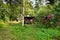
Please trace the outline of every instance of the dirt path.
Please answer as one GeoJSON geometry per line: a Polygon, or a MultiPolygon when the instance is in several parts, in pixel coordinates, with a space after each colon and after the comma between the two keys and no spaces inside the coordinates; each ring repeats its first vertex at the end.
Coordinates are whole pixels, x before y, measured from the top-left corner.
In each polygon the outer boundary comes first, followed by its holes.
{"type": "Polygon", "coordinates": [[[9,23],[20,23],[20,21],[16,22],[17,21],[9,21],[9,23]]]}

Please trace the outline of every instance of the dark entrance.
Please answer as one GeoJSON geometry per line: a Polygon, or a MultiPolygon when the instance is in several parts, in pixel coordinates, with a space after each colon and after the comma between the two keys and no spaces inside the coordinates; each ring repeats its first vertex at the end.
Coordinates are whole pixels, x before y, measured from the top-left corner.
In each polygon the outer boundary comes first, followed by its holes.
{"type": "Polygon", "coordinates": [[[24,17],[24,23],[26,24],[30,24],[34,23],[34,17],[24,17]]]}

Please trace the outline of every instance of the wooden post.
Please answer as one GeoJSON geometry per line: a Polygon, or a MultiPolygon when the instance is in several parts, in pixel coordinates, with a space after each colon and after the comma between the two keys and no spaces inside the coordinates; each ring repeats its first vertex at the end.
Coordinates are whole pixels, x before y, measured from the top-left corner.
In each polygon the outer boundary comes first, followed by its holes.
{"type": "Polygon", "coordinates": [[[23,0],[23,7],[22,18],[22,26],[24,26],[24,20],[25,8],[25,0],[23,0]]]}

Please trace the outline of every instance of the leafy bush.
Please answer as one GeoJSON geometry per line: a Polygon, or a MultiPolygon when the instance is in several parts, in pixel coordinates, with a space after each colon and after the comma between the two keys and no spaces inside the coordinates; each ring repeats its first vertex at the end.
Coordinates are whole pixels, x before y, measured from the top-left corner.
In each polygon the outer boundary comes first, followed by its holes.
{"type": "Polygon", "coordinates": [[[48,6],[44,7],[41,7],[38,12],[36,18],[35,18],[37,23],[41,23],[46,26],[52,26],[52,27],[56,26],[57,18],[56,20],[56,15],[55,15],[53,6],[48,6]]]}

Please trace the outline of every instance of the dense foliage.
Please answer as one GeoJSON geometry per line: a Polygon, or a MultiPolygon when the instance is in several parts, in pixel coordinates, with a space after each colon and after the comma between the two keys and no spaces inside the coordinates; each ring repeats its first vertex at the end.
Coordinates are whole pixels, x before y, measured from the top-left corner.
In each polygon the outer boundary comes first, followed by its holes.
{"type": "MultiPolygon", "coordinates": [[[[24,14],[24,17],[26,15],[34,16],[35,17],[35,21],[36,23],[43,23],[45,26],[47,24],[50,26],[50,25],[55,25],[56,26],[57,24],[56,23],[57,23],[58,21],[60,21],[60,18],[59,17],[60,17],[59,13],[60,14],[59,10],[60,11],[60,6],[59,7],[60,3],[58,3],[58,5],[55,4],[56,2],[53,0],[53,1],[49,0],[50,1],[50,4],[45,6],[40,6],[40,3],[42,0],[35,0],[35,6],[34,7],[32,6],[32,2],[30,0],[25,0],[25,14],[24,14]],[[54,5],[51,4],[53,3],[54,5]],[[49,17],[51,18],[49,19],[49,17]],[[56,25],[55,24],[56,24],[56,25]]],[[[17,1],[15,0],[14,1],[12,0],[12,1],[9,0],[9,1],[8,0],[6,4],[4,4],[2,0],[0,1],[0,20],[2,20],[3,22],[13,21],[16,20],[16,18],[20,18],[20,19],[23,18],[21,17],[23,11],[22,10],[23,10],[23,1],[22,0],[18,0],[17,1]]]]}

